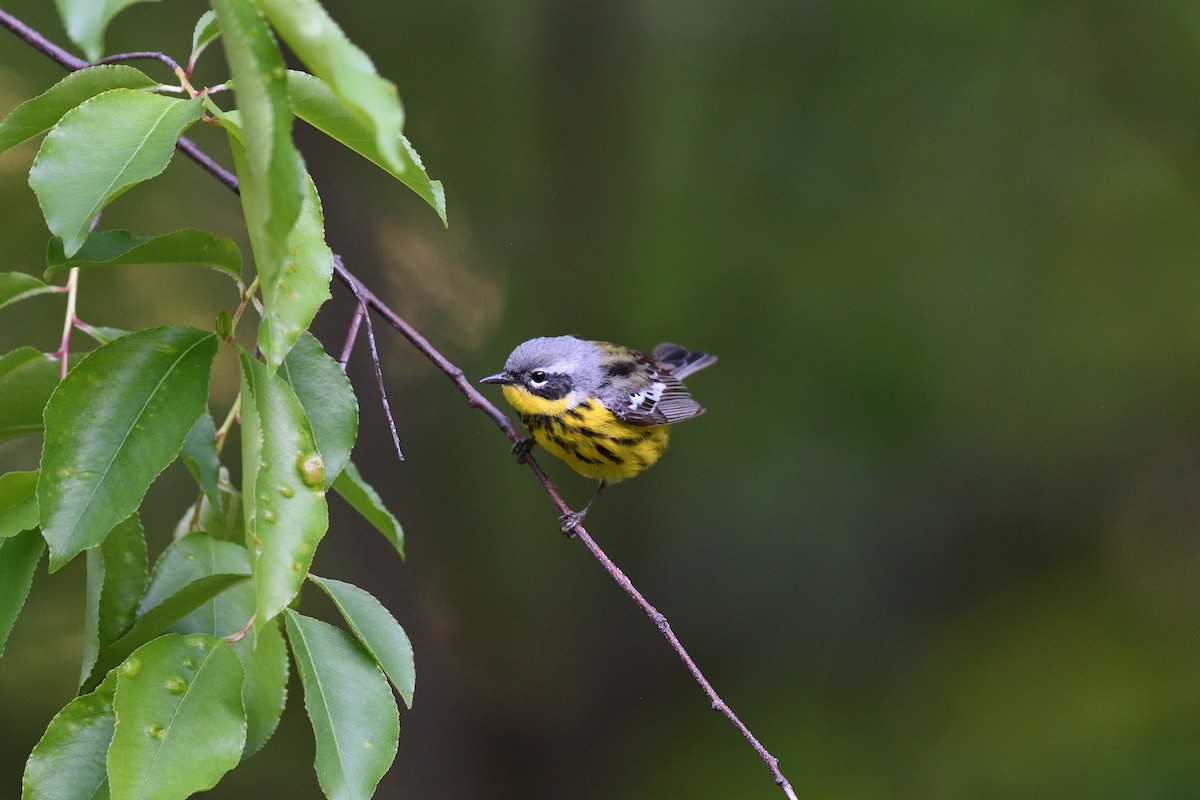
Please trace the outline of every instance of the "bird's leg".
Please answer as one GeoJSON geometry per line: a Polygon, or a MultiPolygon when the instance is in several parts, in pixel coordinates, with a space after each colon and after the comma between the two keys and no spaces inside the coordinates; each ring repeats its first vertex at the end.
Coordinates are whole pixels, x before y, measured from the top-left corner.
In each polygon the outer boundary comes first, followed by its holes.
{"type": "Polygon", "coordinates": [[[574,530],[585,518],[593,503],[607,485],[606,481],[602,479],[593,495],[581,510],[577,512],[571,512],[564,514],[560,517],[560,529],[569,539],[575,536],[574,530]]]}
{"type": "Polygon", "coordinates": [[[526,457],[536,442],[532,437],[526,437],[515,443],[512,447],[512,453],[516,456],[518,465],[526,463],[526,457]]]}

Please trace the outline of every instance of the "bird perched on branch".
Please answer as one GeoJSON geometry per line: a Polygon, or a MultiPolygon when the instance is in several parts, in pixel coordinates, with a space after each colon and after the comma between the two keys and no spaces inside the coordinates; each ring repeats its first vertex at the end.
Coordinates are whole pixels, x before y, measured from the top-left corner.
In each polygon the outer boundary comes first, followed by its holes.
{"type": "Polygon", "coordinates": [[[658,461],[668,445],[669,425],[701,415],[705,409],[694,401],[681,379],[716,362],[715,356],[670,343],[661,343],[649,354],[615,344],[580,339],[573,336],[531,338],[517,347],[508,358],[504,370],[480,382],[502,385],[504,395],[532,434],[513,449],[522,458],[535,443],[569,464],[580,475],[599,480],[599,487],[581,511],[562,515],[562,531],[569,534],[583,519],[605,486],[635,476],[658,461]]]}

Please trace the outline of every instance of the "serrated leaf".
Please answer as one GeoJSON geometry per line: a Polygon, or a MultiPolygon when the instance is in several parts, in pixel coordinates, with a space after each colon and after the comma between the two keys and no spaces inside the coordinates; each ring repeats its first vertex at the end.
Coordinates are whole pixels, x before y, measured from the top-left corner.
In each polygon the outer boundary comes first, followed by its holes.
{"type": "Polygon", "coordinates": [[[64,253],[72,257],[82,245],[93,219],[103,208],[137,184],[154,177],[167,168],[179,137],[205,112],[201,99],[180,100],[130,89],[112,89],[89,99],[67,112],[46,135],[29,171],[29,180],[51,233],[62,237],[64,253]]]}
{"type": "Polygon", "coordinates": [[[0,308],[25,299],[43,294],[54,293],[58,291],[57,287],[50,286],[35,278],[20,272],[6,272],[0,274],[0,308]]]}
{"type": "Polygon", "coordinates": [[[312,426],[314,438],[324,464],[325,488],[328,489],[348,461],[357,435],[358,415],[357,400],[349,380],[337,362],[327,354],[319,341],[308,332],[303,332],[284,361],[279,373],[293,388],[312,426]]]}
{"type": "Polygon", "coordinates": [[[114,527],[101,544],[87,551],[87,566],[85,619],[83,642],[84,649],[80,679],[81,685],[90,675],[100,648],[108,645],[120,638],[134,621],[139,599],[146,588],[148,559],[144,534],[139,516],[134,514],[114,527]]]}
{"type": "Polygon", "coordinates": [[[181,459],[192,476],[213,505],[219,515],[223,509],[222,497],[218,487],[221,467],[216,448],[216,434],[214,422],[207,410],[197,420],[185,439],[181,451],[181,459]]]}
{"type": "Polygon", "coordinates": [[[38,512],[36,494],[37,471],[11,472],[0,476],[0,538],[6,538],[36,527],[38,523],[38,512]]]}
{"type": "MultiPolygon", "coordinates": [[[[333,256],[324,239],[324,224],[320,201],[313,183],[306,173],[302,208],[293,228],[284,239],[285,257],[280,258],[260,225],[256,224],[253,214],[261,188],[251,184],[242,184],[243,207],[245,211],[259,275],[264,309],[258,336],[258,346],[272,373],[278,368],[302,332],[306,330],[322,304],[330,297],[329,286],[333,272],[333,256]]],[[[248,172],[247,155],[236,138],[229,141],[239,176],[248,172]]]]}
{"type": "Polygon", "coordinates": [[[130,89],[111,89],[87,100],[66,113],[46,136],[29,172],[29,180],[51,233],[63,239],[63,252],[72,257],[82,245],[93,219],[105,206],[136,185],[166,170],[180,135],[205,112],[201,99],[180,100],[130,89]]]}
{"type": "Polygon", "coordinates": [[[398,139],[404,122],[404,116],[395,85],[378,75],[368,55],[350,41],[317,0],[256,0],[281,37],[301,61],[316,75],[325,81],[373,134],[376,147],[388,165],[397,170],[403,170],[398,139]]]}
{"type": "Polygon", "coordinates": [[[7,639],[26,599],[31,585],[33,574],[45,544],[36,530],[30,530],[0,541],[0,656],[3,652],[7,639]]]}
{"type": "Polygon", "coordinates": [[[260,750],[274,733],[286,703],[289,663],[286,646],[281,631],[281,621],[277,618],[253,632],[233,647],[242,661],[245,677],[243,688],[243,700],[246,710],[248,727],[243,759],[260,750]]]}
{"type": "Polygon", "coordinates": [[[334,491],[346,501],[391,542],[399,554],[404,558],[404,538],[403,531],[398,521],[387,508],[374,488],[363,479],[353,461],[348,462],[333,484],[334,491]]]}
{"type": "Polygon", "coordinates": [[[307,417],[292,388],[279,375],[270,375],[264,364],[241,351],[242,376],[243,460],[243,495],[246,510],[245,524],[255,581],[258,626],[269,621],[285,608],[298,593],[317,547],[328,526],[328,514],[324,491],[324,470],[307,417]]]}
{"type": "Polygon", "coordinates": [[[288,636],[304,688],[305,705],[312,724],[316,741],[315,771],[326,797],[337,800],[365,800],[371,797],[377,784],[392,762],[397,751],[399,728],[398,710],[386,679],[377,664],[361,646],[338,628],[289,610],[286,614],[288,636]]]}
{"type": "Polygon", "coordinates": [[[107,672],[127,658],[134,650],[158,636],[209,600],[232,587],[245,583],[250,579],[244,574],[218,574],[204,577],[190,583],[138,618],[130,630],[115,642],[101,650],[91,675],[81,686],[83,691],[90,691],[107,672]]]}
{"type": "MultiPolygon", "coordinates": [[[[231,574],[250,575],[249,557],[243,545],[217,540],[203,533],[194,533],[171,543],[156,561],[150,580],[138,605],[138,613],[144,615],[190,584],[202,578],[217,574],[231,574]]],[[[229,636],[239,631],[254,612],[252,588],[247,582],[207,600],[200,606],[174,623],[168,630],[176,632],[205,633],[221,636],[229,636]],[[248,597],[248,608],[242,607],[248,597]]]]}
{"type": "Polygon", "coordinates": [[[190,74],[200,54],[220,35],[220,28],[214,11],[208,10],[201,15],[196,24],[193,32],[191,53],[188,62],[187,70],[190,74]]]}
{"type": "Polygon", "coordinates": [[[51,720],[44,735],[31,752],[26,764],[23,780],[22,800],[102,800],[108,797],[106,757],[113,735],[115,720],[112,705],[117,677],[113,670],[94,692],[74,698],[51,720]]]}
{"type": "MultiPolygon", "coordinates": [[[[286,684],[288,672],[286,649],[277,623],[273,622],[251,632],[232,646],[246,670],[243,694],[248,726],[244,757],[256,751],[270,738],[278,723],[286,698],[286,684]]],[[[250,574],[249,555],[241,545],[219,540],[197,532],[172,543],[156,562],[151,581],[141,604],[142,611],[153,608],[194,581],[209,575],[227,573],[250,574]]],[[[235,634],[248,622],[255,610],[254,588],[248,582],[233,587],[206,602],[170,626],[169,631],[179,633],[202,633],[225,637],[235,634]]]]}
{"type": "Polygon", "coordinates": [[[394,686],[407,706],[411,708],[415,681],[415,668],[411,643],[403,629],[390,612],[370,593],[355,585],[333,579],[311,575],[311,579],[329,595],[359,641],[375,659],[394,686]]]}
{"type": "Polygon", "coordinates": [[[56,0],[56,5],[69,37],[82,49],[88,60],[95,61],[104,53],[104,34],[108,24],[122,9],[135,4],[152,0],[56,0]]]}
{"type": "Polygon", "coordinates": [[[139,648],[118,671],[113,707],[117,720],[107,761],[112,800],[179,800],[215,786],[223,774],[238,764],[245,743],[246,721],[241,695],[242,665],[227,643],[213,636],[167,634],[139,648]]]}
{"type": "Polygon", "coordinates": [[[291,139],[292,116],[287,101],[285,64],[270,30],[250,0],[212,0],[223,39],[223,46],[235,88],[240,114],[238,127],[230,132],[231,138],[239,139],[247,155],[246,164],[238,167],[243,207],[259,272],[264,273],[263,261],[276,270],[287,255],[285,240],[300,213],[306,175],[302,160],[291,139]]]}
{"type": "Polygon", "coordinates": [[[100,231],[89,234],[75,255],[68,258],[64,253],[62,239],[53,237],[48,245],[46,279],[72,267],[159,264],[192,264],[208,266],[232,277],[236,281],[241,281],[242,259],[238,246],[230,239],[203,230],[185,229],[158,236],[149,237],[137,236],[123,230],[100,231]]]}
{"type": "Polygon", "coordinates": [[[329,85],[316,76],[297,71],[288,71],[288,92],[292,109],[296,116],[374,163],[405,184],[433,207],[445,226],[447,219],[444,190],[440,181],[430,180],[421,159],[403,134],[399,134],[399,165],[395,165],[379,150],[374,133],[343,101],[329,85]]]}
{"type": "Polygon", "coordinates": [[[19,105],[0,123],[0,152],[49,130],[69,111],[97,94],[116,88],[141,89],[157,86],[156,82],[137,69],[126,65],[101,65],[82,69],[71,73],[42,94],[19,105]]]}
{"type": "Polygon", "coordinates": [[[188,433],[206,407],[209,371],[218,343],[214,333],[183,327],[163,327],[136,332],[96,349],[72,369],[51,396],[44,413],[46,435],[38,487],[40,524],[51,551],[51,570],[56,570],[79,552],[100,543],[115,524],[135,511],[153,479],[175,459],[188,433]]]}
{"type": "Polygon", "coordinates": [[[61,366],[57,359],[32,347],[22,347],[0,357],[0,441],[27,435],[40,434],[43,429],[42,412],[49,398],[59,382],[61,366]]]}

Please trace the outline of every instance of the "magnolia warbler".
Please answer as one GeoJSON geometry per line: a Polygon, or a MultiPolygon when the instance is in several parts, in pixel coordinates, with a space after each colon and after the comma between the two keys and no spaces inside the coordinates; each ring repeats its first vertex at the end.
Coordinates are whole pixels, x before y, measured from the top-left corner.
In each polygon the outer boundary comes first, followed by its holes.
{"type": "Polygon", "coordinates": [[[532,435],[513,449],[522,457],[535,442],[568,464],[581,475],[599,480],[599,487],[581,511],[562,515],[562,532],[569,532],[581,522],[604,487],[638,474],[658,461],[668,445],[669,425],[701,415],[706,410],[693,399],[681,379],[716,362],[715,356],[670,343],[661,343],[649,354],[606,342],[584,340],[571,336],[533,338],[519,345],[508,358],[503,371],[483,379],[482,383],[502,384],[505,399],[512,405],[532,435]]]}

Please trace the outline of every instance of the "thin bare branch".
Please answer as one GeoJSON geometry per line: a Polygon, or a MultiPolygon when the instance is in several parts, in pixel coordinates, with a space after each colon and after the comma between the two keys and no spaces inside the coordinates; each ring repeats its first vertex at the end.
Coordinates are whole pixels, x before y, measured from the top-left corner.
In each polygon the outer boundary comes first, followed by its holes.
{"type": "Polygon", "coordinates": [[[111,64],[134,60],[155,60],[159,61],[175,71],[181,70],[179,64],[166,54],[155,51],[138,51],[116,54],[99,59],[92,64],[97,65],[111,64]]]}
{"type": "MultiPolygon", "coordinates": [[[[723,699],[717,694],[676,635],[665,616],[650,604],[624,573],[607,555],[581,524],[573,529],[577,537],[618,584],[654,623],[708,698],[713,709],[723,714],[741,733],[771,770],[774,780],[789,800],[796,800],[795,792],[778,766],[778,759],[767,750],[723,699]]],[[[465,379],[464,373],[444,356],[423,336],[364,286],[345,266],[340,257],[335,257],[335,275],[353,291],[359,303],[366,302],[455,383],[471,407],[478,408],[490,417],[515,445],[522,437],[505,415],[465,379]]],[[[523,459],[561,514],[571,513],[556,487],[529,452],[523,459]]]]}
{"type": "MultiPolygon", "coordinates": [[[[348,285],[355,294],[367,326],[367,333],[378,389],[399,461],[405,461],[391,409],[386,393],[380,360],[378,354],[370,312],[366,301],[359,292],[362,288],[362,284],[356,281],[348,285]]],[[[345,271],[344,265],[340,256],[334,253],[333,259],[336,270],[345,271]]]]}
{"type": "Polygon", "coordinates": [[[361,304],[355,304],[355,313],[349,325],[346,339],[340,356],[338,360],[339,365],[345,370],[360,329],[360,325],[363,317],[367,313],[365,307],[361,304]]]}
{"type": "MultiPolygon", "coordinates": [[[[489,417],[514,444],[523,439],[511,422],[466,379],[463,371],[443,355],[422,335],[373,293],[347,269],[339,256],[334,255],[335,274],[353,293],[365,317],[380,391],[398,451],[399,441],[386,399],[369,311],[373,309],[453,382],[466,399],[469,406],[479,409],[489,417]]],[[[721,712],[739,731],[768,766],[776,783],[789,800],[796,800],[795,792],[780,770],[777,759],[771,755],[734,712],[717,694],[674,633],[666,617],[649,603],[628,578],[580,525],[574,529],[579,539],[616,582],[654,623],[709,699],[714,710],[721,712]]],[[[68,69],[77,70],[90,65],[73,56],[1,9],[0,24],[68,69]]],[[[181,138],[177,147],[234,192],[238,192],[238,178],[218,164],[189,140],[181,138]]],[[[530,453],[523,459],[561,514],[571,512],[554,485],[530,453]]]]}
{"type": "Polygon", "coordinates": [[[74,71],[90,66],[89,62],[77,57],[50,41],[44,36],[4,10],[0,8],[0,24],[7,28],[20,38],[49,57],[68,69],[74,71]]]}

